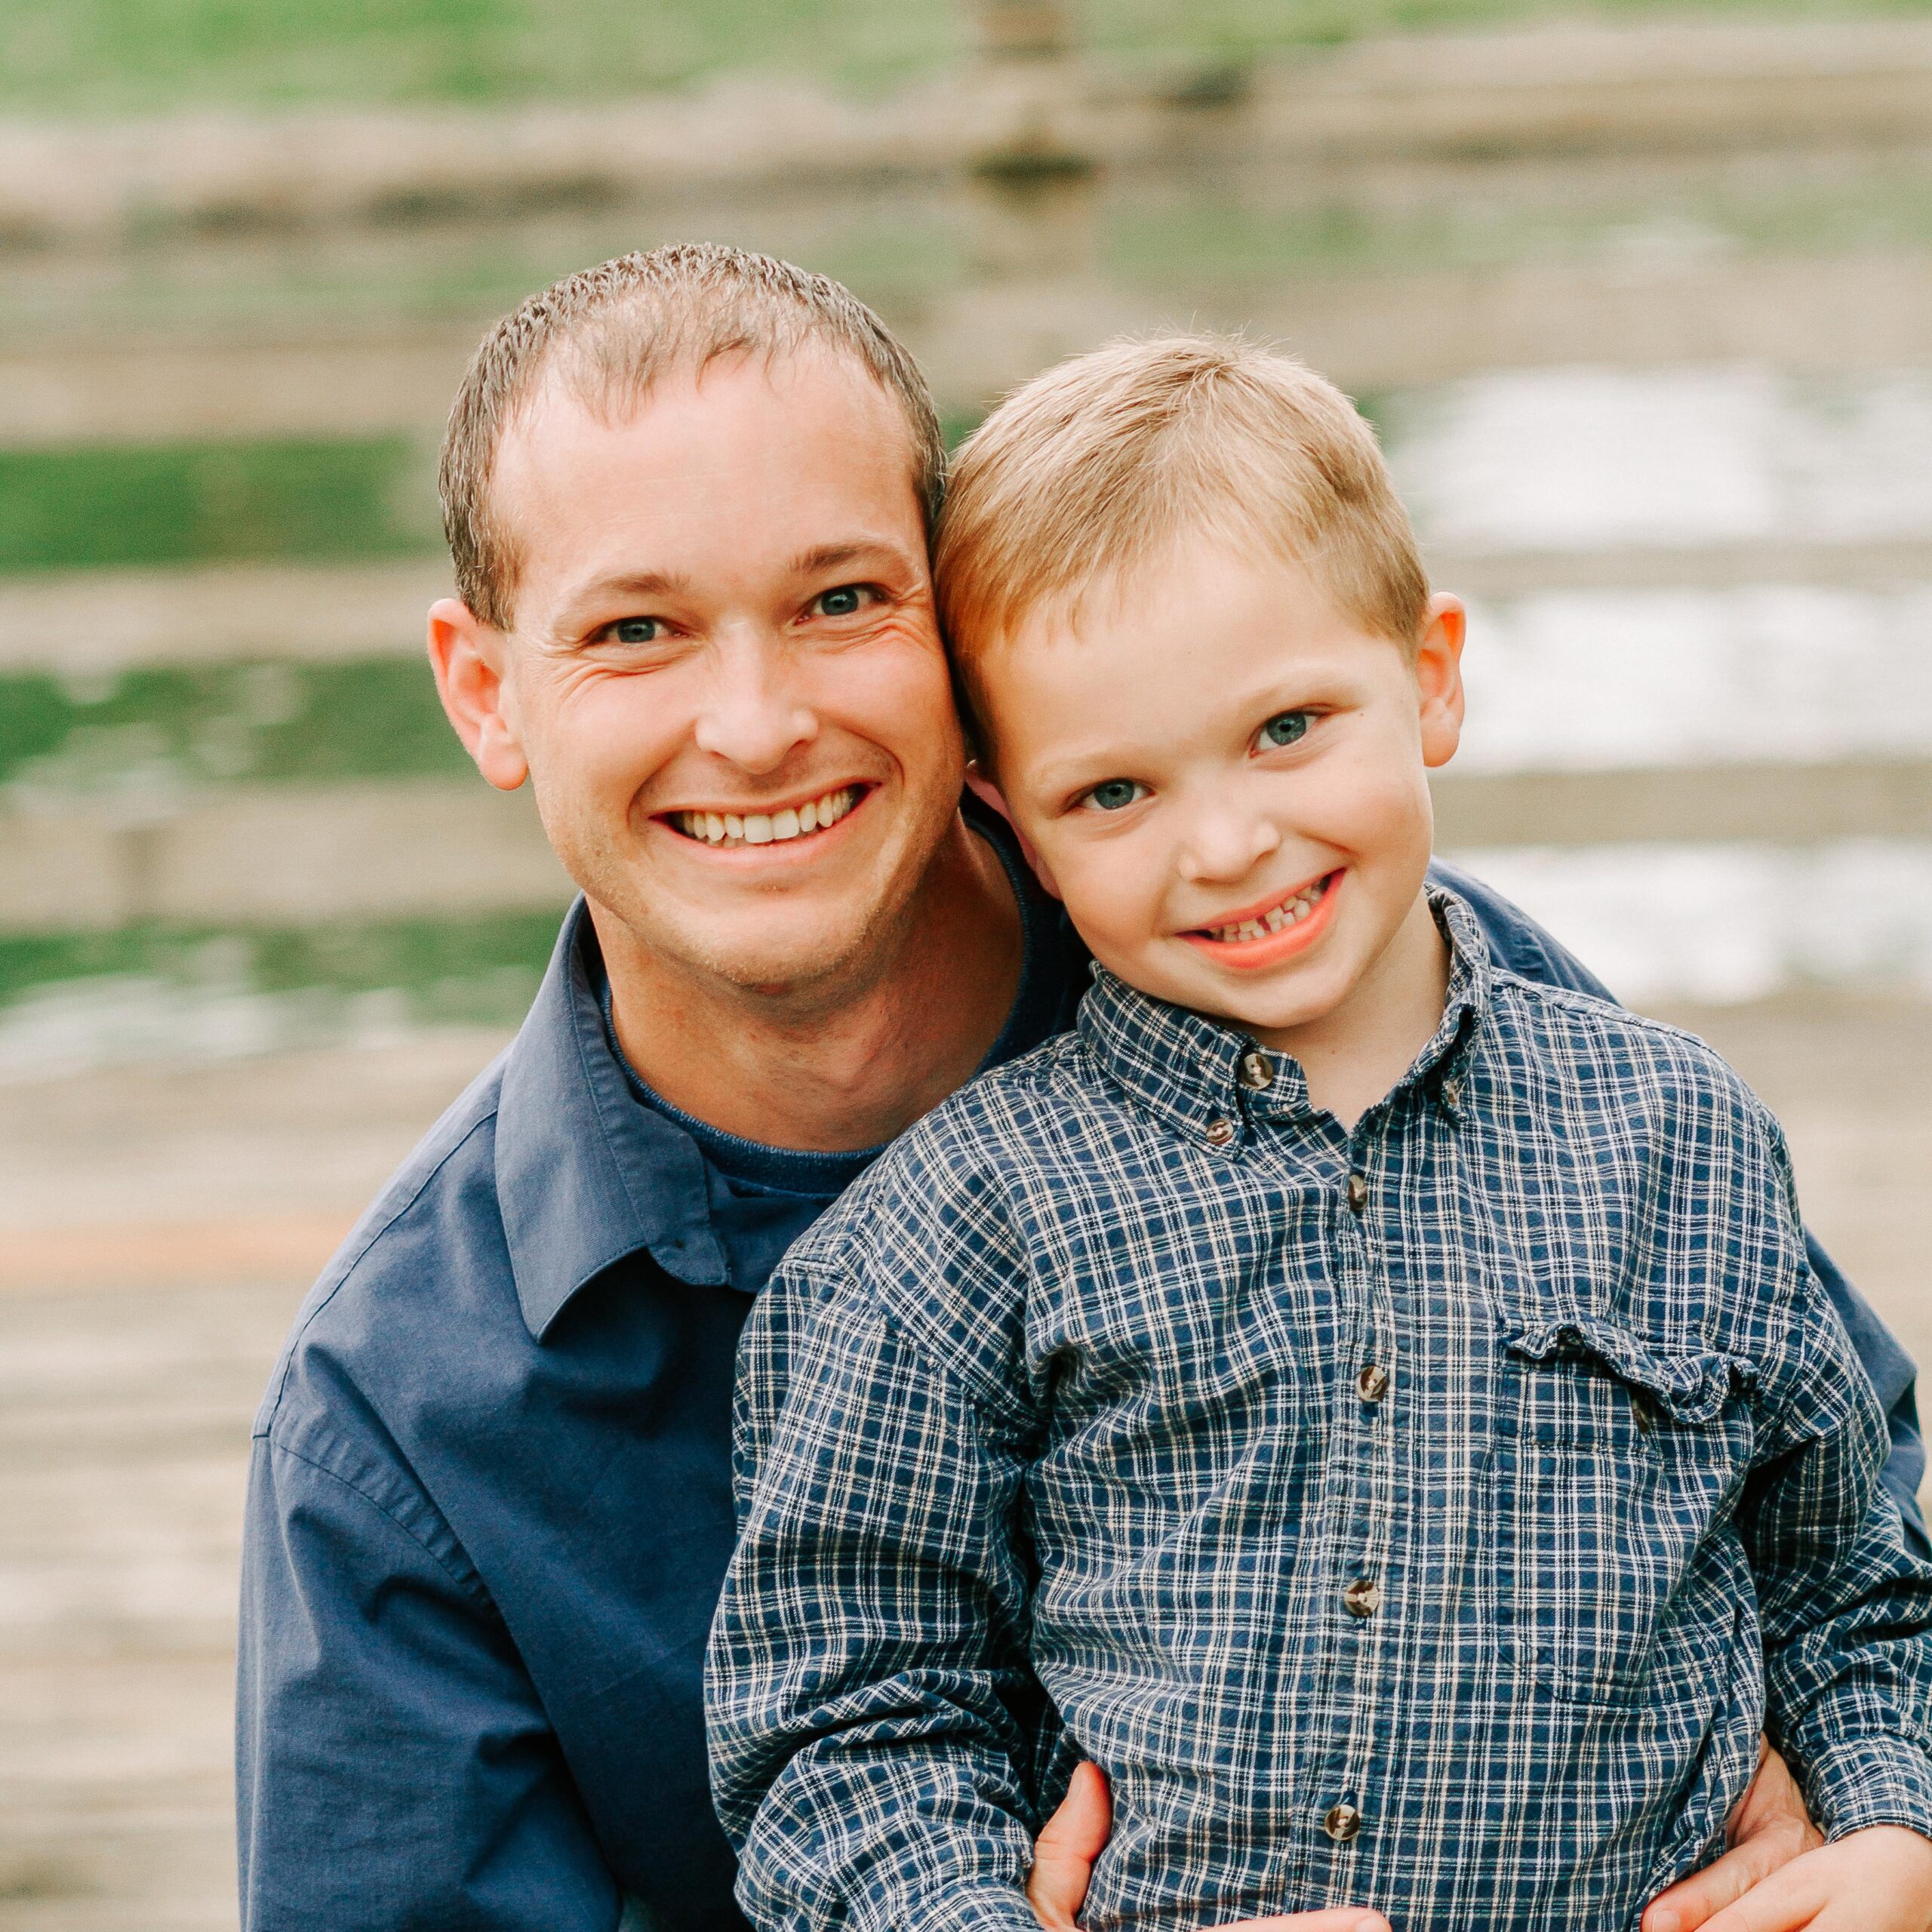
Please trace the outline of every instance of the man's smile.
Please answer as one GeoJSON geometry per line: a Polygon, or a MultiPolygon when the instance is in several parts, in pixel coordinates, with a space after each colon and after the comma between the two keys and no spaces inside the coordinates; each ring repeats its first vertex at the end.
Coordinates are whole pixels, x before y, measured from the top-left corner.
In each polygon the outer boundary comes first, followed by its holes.
{"type": "Polygon", "coordinates": [[[660,815],[662,820],[687,839],[718,848],[731,849],[791,843],[828,830],[848,817],[874,788],[855,781],[795,804],[752,811],[683,808],[660,815]]]}

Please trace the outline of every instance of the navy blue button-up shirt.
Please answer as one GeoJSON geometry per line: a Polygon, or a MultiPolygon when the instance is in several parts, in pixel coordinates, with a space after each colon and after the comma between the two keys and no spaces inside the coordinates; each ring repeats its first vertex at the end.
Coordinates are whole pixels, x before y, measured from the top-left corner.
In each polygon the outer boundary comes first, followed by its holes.
{"type": "Polygon", "coordinates": [[[1497,973],[1467,909],[1447,894],[1435,903],[1454,960],[1441,1023],[1402,1081],[1349,1128],[1312,1106],[1295,1062],[1255,1054],[1243,1032],[1099,977],[1072,1032],[962,1090],[901,1138],[787,1255],[752,1315],[740,1361],[737,1475],[742,1530],[710,1646],[714,1795],[743,1854],[740,1897],[759,1926],[866,1932],[1038,1932],[1027,1900],[1044,1691],[1068,1738],[1110,1776],[1114,1826],[1081,1914],[1091,1932],[1162,1932],[1352,1903],[1414,1928],[1632,1932],[1647,1901],[1711,1855],[1757,1764],[1761,1725],[1789,1755],[1828,1836],[1886,1823],[1932,1835],[1932,1563],[1912,1555],[1883,1489],[1881,1411],[1807,1260],[1780,1133],[1741,1081],[1700,1041],[1600,1001],[1497,973]]]}
{"type": "MultiPolygon", "coordinates": [[[[611,1932],[632,1898],[677,1932],[738,1927],[731,1854],[710,1808],[700,1695],[703,1647],[733,1540],[728,1432],[735,1351],[749,1298],[731,1284],[718,1220],[729,1202],[691,1137],[632,1093],[602,1023],[594,938],[580,905],[569,917],[532,1011],[512,1048],[449,1110],[373,1205],[309,1297],[275,1371],[256,1426],[245,1530],[237,1725],[242,1921],[249,1931],[611,1932]]],[[[1922,1470],[1907,1358],[1835,1271],[1828,1278],[1894,1425],[1887,1480],[1908,1503],[1922,1470]]],[[[1589,987],[1584,970],[1506,903],[1460,878],[1498,958],[1527,977],[1589,987]]],[[[1063,962],[1068,1015],[1087,976],[1070,949],[1063,962]]]]}

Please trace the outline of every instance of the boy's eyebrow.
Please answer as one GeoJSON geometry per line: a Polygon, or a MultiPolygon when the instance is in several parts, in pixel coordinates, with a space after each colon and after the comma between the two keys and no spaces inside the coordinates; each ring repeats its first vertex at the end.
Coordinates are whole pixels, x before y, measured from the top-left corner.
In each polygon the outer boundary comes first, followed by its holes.
{"type": "Polygon", "coordinates": [[[1085,784],[1091,784],[1145,760],[1149,748],[1117,742],[1053,758],[1033,768],[1027,777],[1027,788],[1043,795],[1056,794],[1085,784]]]}

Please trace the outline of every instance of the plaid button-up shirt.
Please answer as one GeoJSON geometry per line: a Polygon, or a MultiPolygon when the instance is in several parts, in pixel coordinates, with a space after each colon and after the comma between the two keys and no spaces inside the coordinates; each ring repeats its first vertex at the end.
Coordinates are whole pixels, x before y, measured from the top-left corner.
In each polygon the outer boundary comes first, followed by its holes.
{"type": "Polygon", "coordinates": [[[1375,1905],[1407,1932],[1623,1932],[1657,1889],[1711,1856],[1768,1727],[1832,1835],[1882,1822],[1932,1832],[1932,1586],[1877,1481],[1884,1436],[1872,1393],[1807,1265],[1777,1127],[1712,1053],[1678,1031],[1494,970],[1464,908],[1438,897],[1454,970],[1442,1024],[1399,1087],[1349,1131],[1311,1107],[1297,1065],[1100,974],[1075,1032],[968,1087],[909,1133],[794,1250],[759,1302],[741,1353],[737,1466],[742,1536],[712,1636],[709,1687],[715,1796],[741,1854],[740,1900],[762,1925],[1035,1930],[1022,1894],[1034,1826],[1080,1753],[1110,1774],[1116,1813],[1084,1912],[1088,1927],[1180,1927],[1329,1904],[1375,1905]]]}

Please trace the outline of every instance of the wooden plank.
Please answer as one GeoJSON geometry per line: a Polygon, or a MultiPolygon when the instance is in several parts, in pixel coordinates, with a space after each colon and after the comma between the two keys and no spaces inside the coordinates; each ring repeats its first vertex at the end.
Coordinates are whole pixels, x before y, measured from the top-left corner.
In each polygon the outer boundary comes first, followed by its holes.
{"type": "MultiPolygon", "coordinates": [[[[1932,362],[1932,251],[1698,261],[1639,270],[1616,264],[1531,264],[1398,274],[1295,275],[1205,283],[1178,271],[1171,287],[1075,275],[980,281],[895,320],[947,413],[971,415],[1051,363],[1118,334],[1153,331],[1183,315],[1204,327],[1243,328],[1284,343],[1352,393],[1445,381],[1491,370],[1583,364],[1641,368],[1695,361],[1758,361],[1823,371],[1888,370],[1932,362]]],[[[439,434],[463,368],[491,315],[481,312],[438,325],[336,327],[312,338],[217,331],[98,341],[17,343],[0,348],[0,444],[14,447],[224,435],[416,433],[431,444],[439,434]]]]}

